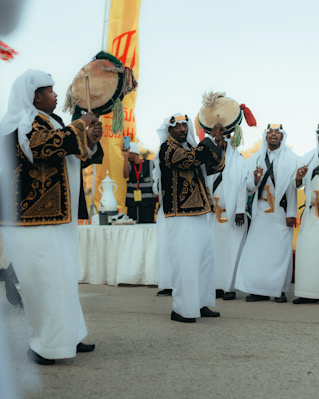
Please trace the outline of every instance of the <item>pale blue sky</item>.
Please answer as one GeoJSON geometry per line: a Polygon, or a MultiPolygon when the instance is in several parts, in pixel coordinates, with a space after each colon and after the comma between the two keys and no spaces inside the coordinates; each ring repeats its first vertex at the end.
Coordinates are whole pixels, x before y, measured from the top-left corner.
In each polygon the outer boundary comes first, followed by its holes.
{"type": "MultiPolygon", "coordinates": [[[[258,128],[250,128],[243,122],[245,142],[243,148],[247,148],[260,138],[263,130],[269,122],[282,123],[288,134],[287,142],[300,156],[315,146],[315,132],[319,119],[319,53],[318,49],[319,33],[319,1],[275,0],[264,1],[248,0],[226,0],[222,1],[206,0],[142,0],[140,14],[140,61],[139,84],[135,113],[137,125],[137,136],[145,147],[156,150],[158,146],[157,129],[165,117],[177,112],[187,113],[193,120],[201,106],[201,96],[206,90],[225,91],[227,95],[250,107],[257,120],[258,128]]],[[[0,64],[0,119],[4,115],[11,86],[15,78],[29,68],[46,70],[55,80],[59,103],[56,112],[69,122],[70,116],[62,114],[61,110],[66,90],[80,68],[87,63],[101,49],[104,0],[93,0],[89,2],[82,0],[26,0],[26,8],[21,22],[16,30],[2,39],[21,53],[13,62],[0,64]]]]}

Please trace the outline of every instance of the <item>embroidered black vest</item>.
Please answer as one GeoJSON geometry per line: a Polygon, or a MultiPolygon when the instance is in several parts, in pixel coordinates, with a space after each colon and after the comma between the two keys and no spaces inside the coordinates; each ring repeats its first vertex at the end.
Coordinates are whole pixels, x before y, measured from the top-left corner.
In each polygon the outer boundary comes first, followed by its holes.
{"type": "Polygon", "coordinates": [[[1,224],[15,224],[25,226],[60,224],[71,222],[71,206],[70,193],[65,156],[73,154],[83,161],[87,159],[88,155],[86,128],[85,122],[79,119],[64,128],[55,130],[46,116],[39,114],[34,120],[31,131],[28,135],[29,143],[33,156],[33,164],[27,159],[18,143],[16,131],[11,136],[15,143],[16,161],[12,176],[10,198],[12,205],[12,214],[5,220],[1,219],[1,224]]]}
{"type": "Polygon", "coordinates": [[[183,148],[181,144],[171,137],[167,141],[163,143],[160,149],[159,157],[161,173],[161,180],[164,217],[201,215],[212,211],[212,199],[200,169],[200,165],[209,162],[211,168],[215,168],[215,170],[222,170],[223,166],[220,157],[214,152],[205,143],[201,143],[195,148],[188,150],[183,148]]]}

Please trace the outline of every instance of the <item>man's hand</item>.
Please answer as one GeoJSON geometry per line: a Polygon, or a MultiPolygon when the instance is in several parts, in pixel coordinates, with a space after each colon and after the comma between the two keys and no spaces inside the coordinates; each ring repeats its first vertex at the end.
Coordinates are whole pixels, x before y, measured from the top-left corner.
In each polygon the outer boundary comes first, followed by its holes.
{"type": "Polygon", "coordinates": [[[96,116],[95,116],[93,112],[89,112],[89,113],[83,115],[78,119],[82,119],[85,123],[87,127],[88,126],[95,120],[96,121],[98,120],[96,116]]]}
{"type": "Polygon", "coordinates": [[[217,123],[213,128],[210,134],[214,139],[217,146],[221,148],[222,147],[224,146],[224,137],[223,132],[224,134],[225,129],[221,123],[217,123]]]}
{"type": "Polygon", "coordinates": [[[102,135],[102,124],[100,121],[96,120],[95,120],[91,122],[87,130],[87,132],[88,144],[89,148],[93,148],[96,143],[101,139],[102,135]]]}
{"type": "Polygon", "coordinates": [[[256,187],[263,174],[263,167],[262,169],[259,165],[259,168],[258,166],[254,172],[254,179],[255,185],[256,187]]]}
{"type": "Polygon", "coordinates": [[[303,177],[307,174],[308,168],[307,166],[302,166],[304,167],[299,168],[296,173],[296,184],[297,188],[301,186],[302,185],[302,181],[303,177]]]}
{"type": "Polygon", "coordinates": [[[288,217],[287,219],[286,217],[286,225],[289,227],[295,227],[296,225],[296,218],[292,217],[288,217]]]}
{"type": "Polygon", "coordinates": [[[236,226],[242,226],[244,223],[244,214],[242,213],[240,214],[236,214],[235,218],[235,222],[236,226]]]}
{"type": "Polygon", "coordinates": [[[124,160],[127,161],[128,161],[128,157],[129,153],[128,148],[127,150],[123,144],[123,146],[121,150],[124,157],[124,160]]]}

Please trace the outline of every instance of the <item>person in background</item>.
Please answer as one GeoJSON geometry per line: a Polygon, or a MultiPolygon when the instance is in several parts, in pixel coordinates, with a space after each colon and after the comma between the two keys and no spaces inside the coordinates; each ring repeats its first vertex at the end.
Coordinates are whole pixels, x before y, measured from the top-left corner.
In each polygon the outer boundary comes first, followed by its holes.
{"type": "Polygon", "coordinates": [[[296,181],[296,187],[300,188],[304,187],[306,198],[304,211],[302,215],[300,229],[298,235],[296,248],[295,271],[295,295],[299,297],[293,300],[293,304],[297,304],[319,303],[319,267],[318,262],[319,248],[317,239],[319,232],[319,158],[318,154],[319,148],[319,129],[317,129],[317,143],[316,148],[303,157],[303,166],[298,169],[295,177],[296,181]]]}
{"type": "Polygon", "coordinates": [[[247,198],[246,179],[247,181],[247,171],[246,162],[237,149],[232,147],[229,138],[225,138],[225,144],[226,148],[225,157],[225,168],[219,173],[208,176],[208,185],[213,199],[214,207],[214,212],[210,214],[210,221],[214,259],[214,263],[217,289],[223,290],[223,300],[232,300],[236,298],[236,293],[234,289],[235,279],[240,256],[246,238],[248,222],[245,213],[247,198]]]}
{"type": "Polygon", "coordinates": [[[271,296],[275,297],[275,301],[279,303],[287,302],[285,292],[289,291],[291,281],[293,264],[292,255],[293,228],[295,224],[297,207],[297,197],[293,179],[297,166],[298,156],[287,147],[285,143],[287,135],[281,125],[269,124],[263,135],[263,142],[260,150],[248,159],[247,164],[249,173],[247,183],[248,190],[255,193],[252,205],[252,220],[239,263],[234,288],[251,294],[246,297],[246,302],[253,302],[269,300],[271,296]]]}
{"type": "Polygon", "coordinates": [[[122,152],[124,157],[123,176],[128,179],[127,184],[126,204],[127,208],[127,215],[138,223],[155,223],[155,212],[156,204],[158,201],[158,196],[154,194],[152,189],[153,183],[152,179],[153,161],[149,160],[145,160],[140,157],[139,149],[137,143],[131,142],[129,150],[122,148],[122,152]]]}

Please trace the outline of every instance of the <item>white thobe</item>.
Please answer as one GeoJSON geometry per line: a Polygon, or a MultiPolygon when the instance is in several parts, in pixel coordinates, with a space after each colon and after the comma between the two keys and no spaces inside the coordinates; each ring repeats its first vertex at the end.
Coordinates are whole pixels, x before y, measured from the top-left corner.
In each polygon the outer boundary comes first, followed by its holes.
{"type": "MultiPolygon", "coordinates": [[[[265,213],[265,209],[269,208],[269,203],[263,200],[258,200],[258,189],[256,192],[254,202],[256,201],[253,211],[253,216],[245,245],[239,262],[235,284],[236,289],[252,294],[269,296],[280,297],[281,293],[289,291],[292,273],[292,250],[293,228],[286,226],[286,217],[296,217],[296,190],[291,179],[286,190],[287,204],[287,213],[281,206],[273,213],[265,213]]],[[[271,193],[275,196],[275,189],[269,176],[265,185],[269,184],[271,193]]],[[[259,159],[258,165],[261,165],[265,173],[267,169],[264,159],[259,159]]],[[[269,157],[270,163],[276,155],[276,151],[271,151],[269,157]]],[[[292,168],[291,176],[295,170],[294,166],[285,165],[292,168]]],[[[264,189],[262,196],[267,196],[264,189]]],[[[253,187],[248,185],[250,191],[253,187]]],[[[281,173],[280,170],[276,173],[281,173]]]]}
{"type": "MultiPolygon", "coordinates": [[[[81,161],[73,155],[68,155],[66,159],[67,170],[71,200],[71,222],[66,224],[23,227],[21,226],[3,228],[3,236],[14,268],[22,290],[22,295],[29,335],[29,342],[31,349],[43,357],[49,359],[69,358],[76,356],[76,345],[87,335],[87,331],[78,295],[78,226],[77,221],[80,186],[81,161]]],[[[55,129],[62,127],[51,117],[50,121],[55,129]]]]}
{"type": "Polygon", "coordinates": [[[157,253],[158,277],[158,287],[162,289],[170,289],[172,284],[171,281],[171,265],[169,256],[168,245],[168,240],[166,224],[167,220],[164,215],[162,206],[160,206],[158,210],[156,222],[157,253]]]}
{"type": "MultiPolygon", "coordinates": [[[[239,259],[246,237],[248,223],[245,215],[245,223],[241,226],[236,226],[234,219],[229,221],[225,200],[225,189],[223,179],[213,194],[212,189],[214,182],[219,174],[208,176],[208,186],[211,191],[213,198],[218,196],[220,207],[225,210],[220,217],[227,218],[228,222],[219,223],[215,213],[210,213],[210,224],[212,236],[213,249],[215,272],[215,284],[217,289],[221,289],[227,292],[234,292],[234,285],[239,259]]],[[[245,214],[245,210],[246,206],[247,196],[246,184],[242,184],[237,194],[236,203],[236,214],[245,214]]],[[[216,200],[213,199],[214,205],[216,200]]]]}
{"type": "Polygon", "coordinates": [[[306,201],[306,207],[303,213],[296,247],[295,272],[295,295],[301,297],[315,299],[319,299],[319,248],[317,238],[319,234],[319,217],[317,216],[315,206],[310,206],[312,201],[314,201],[316,197],[315,190],[319,190],[319,177],[317,174],[311,181],[312,172],[315,167],[319,165],[319,161],[316,154],[316,159],[311,168],[308,170],[306,182],[306,195],[310,195],[311,201],[306,201]],[[310,190],[307,189],[309,184],[310,190]]]}
{"type": "Polygon", "coordinates": [[[195,216],[182,216],[166,218],[167,239],[171,268],[172,266],[171,276],[173,303],[172,309],[178,314],[186,318],[195,318],[200,317],[200,309],[205,306],[215,306],[214,262],[211,241],[211,236],[210,229],[206,214],[195,216]]]}

